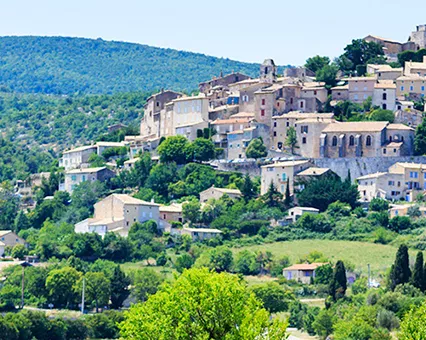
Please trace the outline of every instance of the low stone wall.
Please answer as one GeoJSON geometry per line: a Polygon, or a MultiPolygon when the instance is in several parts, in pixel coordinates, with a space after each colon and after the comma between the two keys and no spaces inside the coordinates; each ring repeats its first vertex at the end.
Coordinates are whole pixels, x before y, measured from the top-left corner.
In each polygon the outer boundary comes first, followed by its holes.
{"type": "MultiPolygon", "coordinates": [[[[405,157],[375,157],[367,158],[363,157],[355,158],[332,158],[310,159],[317,167],[330,168],[343,179],[347,178],[348,170],[350,171],[352,181],[361,176],[378,172],[386,172],[390,166],[398,162],[421,163],[426,164],[426,156],[409,156],[405,157]]],[[[250,176],[261,176],[260,162],[245,162],[243,163],[216,163],[218,170],[227,171],[235,171],[243,173],[249,173],[250,176]]]]}
{"type": "Polygon", "coordinates": [[[378,172],[386,172],[390,166],[398,162],[421,163],[426,163],[426,156],[408,156],[406,157],[378,157],[366,158],[362,157],[358,158],[330,158],[314,159],[313,162],[319,167],[329,168],[339,175],[343,179],[347,178],[348,170],[350,171],[352,181],[361,176],[378,172]]]}

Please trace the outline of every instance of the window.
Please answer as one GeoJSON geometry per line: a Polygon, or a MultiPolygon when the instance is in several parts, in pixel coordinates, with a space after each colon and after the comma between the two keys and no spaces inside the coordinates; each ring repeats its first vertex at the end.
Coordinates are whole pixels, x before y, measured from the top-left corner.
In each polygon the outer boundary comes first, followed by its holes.
{"type": "Polygon", "coordinates": [[[401,86],[401,91],[404,91],[404,86],[401,86]]]}
{"type": "Polygon", "coordinates": [[[287,176],[284,172],[282,175],[282,181],[286,181],[287,180],[287,176]]]}
{"type": "Polygon", "coordinates": [[[354,146],[355,145],[355,141],[354,136],[351,135],[349,139],[349,144],[350,146],[354,146]]]}
{"type": "Polygon", "coordinates": [[[266,102],[265,99],[262,99],[262,105],[265,105],[266,102]]]}
{"type": "Polygon", "coordinates": [[[76,181],[76,175],[72,175],[71,178],[72,181],[76,181]]]}
{"type": "Polygon", "coordinates": [[[387,108],[387,104],[383,104],[382,107],[383,110],[386,110],[387,108]]]}
{"type": "Polygon", "coordinates": [[[393,181],[388,181],[388,185],[390,186],[394,186],[395,184],[395,182],[393,181]]]}
{"type": "Polygon", "coordinates": [[[366,146],[371,146],[372,140],[371,141],[371,136],[367,136],[366,141],[366,146]]]}
{"type": "Polygon", "coordinates": [[[302,140],[302,144],[306,144],[306,137],[303,137],[302,140]]]}
{"type": "Polygon", "coordinates": [[[421,91],[425,91],[425,86],[421,86],[421,91]]]}
{"type": "Polygon", "coordinates": [[[304,103],[302,100],[300,103],[300,108],[303,108],[304,107],[304,103]]]}
{"type": "Polygon", "coordinates": [[[301,126],[301,133],[308,133],[308,126],[301,126]]]}
{"type": "Polygon", "coordinates": [[[410,86],[410,91],[413,91],[413,86],[410,86]]]}
{"type": "Polygon", "coordinates": [[[387,100],[387,93],[383,93],[382,95],[382,99],[385,100],[387,100]]]}
{"type": "Polygon", "coordinates": [[[332,146],[337,146],[337,138],[335,135],[332,140],[332,146]]]}
{"type": "Polygon", "coordinates": [[[290,125],[288,121],[286,123],[287,128],[288,126],[289,128],[289,124],[290,125]]]}
{"type": "Polygon", "coordinates": [[[317,95],[317,91],[315,89],[314,93],[315,97],[317,95]]]}
{"type": "Polygon", "coordinates": [[[157,100],[156,105],[158,108],[160,105],[160,104],[157,100]]]}
{"type": "Polygon", "coordinates": [[[386,149],[383,149],[383,154],[386,154],[386,149]]]}
{"type": "Polygon", "coordinates": [[[277,136],[277,132],[275,130],[273,133],[274,138],[275,137],[277,136]]]}
{"type": "Polygon", "coordinates": [[[293,98],[290,98],[290,104],[293,104],[293,98]]]}
{"type": "Polygon", "coordinates": [[[274,127],[277,127],[277,123],[278,122],[274,121],[274,127]]]}
{"type": "Polygon", "coordinates": [[[280,103],[278,101],[277,104],[278,108],[280,105],[280,103]]]}
{"type": "Polygon", "coordinates": [[[418,172],[416,172],[412,171],[411,173],[410,171],[410,178],[418,178],[418,172]]]}
{"type": "Polygon", "coordinates": [[[265,110],[263,109],[261,109],[261,116],[265,116],[265,110]]]}
{"type": "Polygon", "coordinates": [[[84,175],[83,174],[82,179],[83,182],[86,181],[86,176],[84,175]]]}

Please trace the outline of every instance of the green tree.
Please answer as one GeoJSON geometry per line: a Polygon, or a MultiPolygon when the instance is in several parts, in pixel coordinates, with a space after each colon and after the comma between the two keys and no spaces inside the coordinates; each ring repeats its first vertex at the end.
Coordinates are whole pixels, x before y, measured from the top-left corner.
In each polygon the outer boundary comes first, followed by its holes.
{"type": "Polygon", "coordinates": [[[183,204],[182,207],[182,215],[184,219],[188,221],[192,224],[199,222],[201,214],[201,205],[198,201],[194,200],[183,204]]]}
{"type": "Polygon", "coordinates": [[[256,159],[264,157],[268,156],[267,155],[267,150],[261,138],[256,138],[252,140],[251,141],[246,150],[246,154],[247,158],[252,158],[256,159]]]}
{"type": "MultiPolygon", "coordinates": [[[[382,46],[374,42],[368,42],[363,39],[356,39],[351,41],[353,42],[345,47],[345,53],[342,55],[350,61],[347,65],[351,67],[348,69],[341,69],[344,71],[348,70],[355,71],[359,65],[364,66],[373,59],[384,55],[382,46]]],[[[342,63],[339,64],[342,66],[342,63]]]]}
{"type": "Polygon", "coordinates": [[[256,298],[236,276],[224,273],[219,274],[210,272],[205,269],[192,269],[185,272],[172,284],[165,286],[163,290],[150,297],[146,303],[134,305],[126,315],[125,321],[120,324],[121,336],[125,339],[143,338],[156,339],[187,339],[191,338],[204,339],[240,339],[254,340],[267,335],[268,339],[285,339],[285,325],[277,319],[271,322],[267,311],[261,307],[261,303],[256,298]]]}
{"type": "Polygon", "coordinates": [[[28,250],[26,246],[22,244],[16,244],[12,249],[11,255],[13,258],[23,260],[26,254],[27,256],[28,254],[28,250]]]}
{"type": "Polygon", "coordinates": [[[294,127],[289,127],[287,130],[287,136],[285,141],[285,145],[290,148],[291,154],[293,155],[296,148],[298,148],[297,143],[298,143],[297,138],[297,133],[294,127]]]}
{"type": "Polygon", "coordinates": [[[253,183],[248,173],[246,173],[246,175],[244,177],[243,183],[241,186],[240,190],[243,196],[247,201],[256,196],[256,193],[254,188],[253,183]]]}
{"type": "Polygon", "coordinates": [[[211,269],[213,269],[219,273],[225,271],[229,271],[233,263],[233,257],[232,252],[228,247],[224,246],[220,246],[210,250],[209,255],[209,265],[211,269]]]}
{"type": "Polygon", "coordinates": [[[329,335],[333,333],[333,326],[335,321],[334,320],[335,318],[332,312],[332,311],[324,309],[320,311],[318,315],[315,317],[315,321],[313,322],[312,326],[316,334],[320,336],[322,339],[326,339],[329,335]]]}
{"type": "Polygon", "coordinates": [[[389,220],[389,229],[393,231],[398,232],[412,228],[411,227],[411,221],[409,217],[407,216],[396,216],[389,220]]]}
{"type": "Polygon", "coordinates": [[[369,119],[372,121],[387,121],[391,123],[393,123],[394,119],[394,114],[391,110],[377,109],[376,109],[369,114],[369,119]]]}
{"type": "Polygon", "coordinates": [[[316,56],[308,58],[306,61],[305,66],[306,68],[315,73],[319,70],[326,66],[330,64],[330,58],[326,56],[322,56],[316,55],[316,56]]]}
{"type": "Polygon", "coordinates": [[[185,253],[180,256],[177,257],[175,263],[175,267],[178,272],[181,273],[186,269],[188,269],[192,267],[194,263],[194,261],[193,257],[186,253],[185,253]]]}
{"type": "Polygon", "coordinates": [[[401,245],[398,249],[395,261],[391,268],[389,280],[390,289],[394,290],[397,285],[407,283],[410,281],[411,273],[409,266],[409,260],[408,247],[405,245],[401,245]]]}
{"type": "Polygon", "coordinates": [[[287,207],[289,207],[292,201],[292,199],[290,191],[290,182],[288,179],[287,181],[285,195],[284,201],[284,205],[287,207]]]}
{"type": "Polygon", "coordinates": [[[336,64],[332,63],[334,64],[326,65],[319,69],[316,73],[316,80],[321,82],[325,82],[326,86],[329,88],[336,86],[337,82],[336,77],[337,79],[337,74],[339,70],[339,68],[336,64]]]}
{"type": "Polygon", "coordinates": [[[82,274],[73,268],[69,267],[64,267],[59,269],[53,269],[48,275],[46,279],[46,288],[48,292],[49,296],[49,301],[56,307],[67,307],[76,302],[76,294],[74,288],[76,284],[81,278],[82,274]]]}
{"type": "Polygon", "coordinates": [[[419,307],[413,307],[404,317],[400,327],[400,331],[398,335],[399,340],[426,340],[426,303],[424,303],[419,307]]]}
{"type": "Polygon", "coordinates": [[[131,175],[133,179],[134,179],[132,184],[139,187],[143,187],[145,184],[146,180],[148,177],[152,168],[152,163],[151,154],[148,152],[144,152],[140,157],[138,161],[134,164],[134,166],[131,170],[131,175]]]}
{"type": "Polygon", "coordinates": [[[126,276],[126,275],[121,269],[119,265],[116,265],[113,274],[110,285],[111,297],[111,304],[113,308],[118,309],[122,306],[124,301],[126,300],[130,293],[129,289],[130,283],[130,278],[126,276]]]}
{"type": "Polygon", "coordinates": [[[314,283],[317,284],[328,284],[332,281],[333,277],[333,267],[329,264],[324,264],[316,269],[315,272],[315,276],[314,283]]]}
{"type": "Polygon", "coordinates": [[[16,286],[8,285],[4,285],[0,290],[0,309],[3,310],[14,310],[16,306],[20,304],[21,290],[16,286]]]}
{"type": "Polygon", "coordinates": [[[268,190],[262,197],[263,202],[268,206],[271,207],[279,207],[281,204],[282,199],[282,195],[276,188],[273,182],[271,180],[268,190]]]}
{"type": "Polygon", "coordinates": [[[154,295],[157,291],[164,280],[163,276],[157,273],[151,269],[143,268],[132,273],[132,283],[133,289],[131,293],[134,298],[139,302],[143,302],[147,300],[150,295],[154,295]]]}
{"type": "Polygon", "coordinates": [[[202,162],[209,161],[215,157],[215,147],[213,142],[209,139],[201,138],[197,138],[191,143],[187,145],[186,150],[187,156],[187,160],[202,162]]]}
{"type": "Polygon", "coordinates": [[[256,262],[256,254],[247,250],[243,250],[236,255],[234,263],[234,268],[236,272],[245,275],[250,275],[257,274],[259,270],[259,268],[256,262]]]}
{"type": "Polygon", "coordinates": [[[343,261],[338,260],[336,264],[334,269],[332,281],[330,283],[329,287],[329,291],[331,298],[335,301],[336,301],[344,297],[346,292],[347,287],[347,283],[346,270],[343,261]]]}
{"type": "Polygon", "coordinates": [[[189,142],[187,138],[183,136],[178,135],[174,136],[167,137],[165,141],[158,146],[157,151],[160,156],[161,162],[174,162],[177,164],[185,164],[187,161],[187,149],[189,142]]]}
{"type": "Polygon", "coordinates": [[[5,229],[10,229],[14,224],[15,218],[18,212],[20,200],[18,196],[14,192],[12,185],[8,182],[4,182],[0,184],[0,229],[4,230],[5,229]]]}
{"type": "Polygon", "coordinates": [[[386,211],[389,209],[389,203],[387,200],[380,198],[373,198],[370,203],[369,206],[369,210],[371,211],[375,211],[379,212],[386,211]]]}
{"type": "Polygon", "coordinates": [[[420,250],[417,254],[415,263],[412,275],[412,282],[413,286],[423,291],[426,289],[425,284],[424,277],[425,279],[424,264],[423,254],[420,250]]]}
{"type": "Polygon", "coordinates": [[[339,177],[329,176],[330,177],[321,178],[316,180],[310,181],[302,191],[297,194],[297,198],[300,206],[314,207],[324,212],[330,204],[337,201],[348,204],[353,208],[357,207],[359,194],[356,185],[350,184],[346,182],[342,182],[339,177]]]}
{"type": "Polygon", "coordinates": [[[282,312],[287,311],[290,303],[292,301],[295,299],[293,295],[290,291],[287,291],[278,284],[274,282],[262,284],[252,286],[251,289],[258,299],[262,301],[265,309],[272,313],[282,312]]]}
{"type": "Polygon", "coordinates": [[[415,153],[418,155],[422,155],[426,154],[426,119],[424,118],[421,124],[417,126],[415,135],[414,142],[415,153]]]}
{"type": "Polygon", "coordinates": [[[175,182],[177,180],[176,178],[177,168],[176,163],[171,163],[165,164],[158,164],[154,166],[151,170],[148,178],[147,178],[145,186],[150,189],[151,189],[155,192],[164,197],[168,197],[170,184],[175,182]]]}
{"type": "Polygon", "coordinates": [[[30,228],[31,226],[30,222],[26,214],[21,210],[16,217],[14,223],[14,231],[17,233],[22,230],[26,230],[30,228]]]}
{"type": "MultiPolygon", "coordinates": [[[[103,306],[107,306],[109,304],[110,294],[110,281],[103,272],[89,272],[84,275],[86,297],[87,301],[93,301],[97,313],[99,310],[99,305],[103,306]]],[[[81,292],[82,284],[82,279],[77,289],[77,293],[81,292]]]]}

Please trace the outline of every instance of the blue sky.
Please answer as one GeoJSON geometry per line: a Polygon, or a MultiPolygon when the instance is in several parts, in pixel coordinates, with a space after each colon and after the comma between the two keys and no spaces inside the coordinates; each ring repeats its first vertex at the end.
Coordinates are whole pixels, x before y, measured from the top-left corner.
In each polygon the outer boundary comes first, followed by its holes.
{"type": "Polygon", "coordinates": [[[150,1],[140,0],[0,0],[0,35],[29,35],[72,36],[132,42],[203,53],[210,55],[251,62],[261,62],[266,58],[272,58],[279,64],[302,64],[310,56],[318,54],[334,57],[340,55],[345,45],[355,38],[373,34],[404,42],[416,25],[426,23],[426,0],[401,1],[389,0],[359,0],[355,1],[317,0],[294,1],[284,0],[255,1],[251,0],[215,0],[211,1],[175,0],[150,1]]]}

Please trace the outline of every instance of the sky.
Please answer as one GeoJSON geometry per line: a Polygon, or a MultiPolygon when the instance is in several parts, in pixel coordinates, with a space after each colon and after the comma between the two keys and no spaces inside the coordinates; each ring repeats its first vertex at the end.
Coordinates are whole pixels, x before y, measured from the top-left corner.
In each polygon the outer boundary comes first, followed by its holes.
{"type": "Polygon", "coordinates": [[[267,58],[273,58],[278,65],[302,65],[308,57],[315,55],[326,55],[333,58],[343,53],[343,49],[353,38],[362,38],[369,34],[376,35],[399,41],[405,41],[418,24],[426,24],[426,0],[412,0],[408,2],[392,0],[359,0],[355,1],[329,0],[271,0],[267,1],[217,0],[212,1],[198,0],[61,0],[0,0],[0,36],[13,35],[68,36],[131,42],[194,52],[248,62],[261,62],[267,58]]]}

